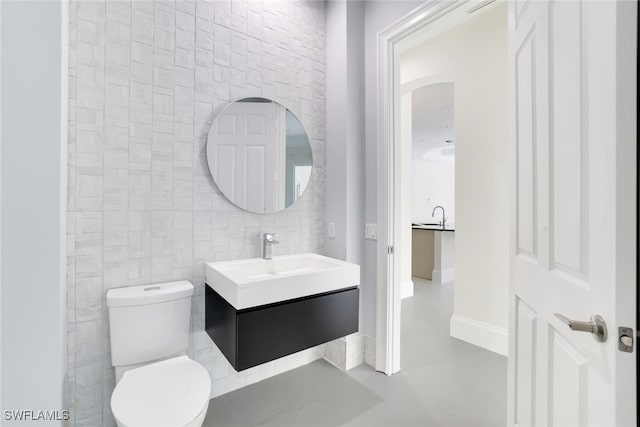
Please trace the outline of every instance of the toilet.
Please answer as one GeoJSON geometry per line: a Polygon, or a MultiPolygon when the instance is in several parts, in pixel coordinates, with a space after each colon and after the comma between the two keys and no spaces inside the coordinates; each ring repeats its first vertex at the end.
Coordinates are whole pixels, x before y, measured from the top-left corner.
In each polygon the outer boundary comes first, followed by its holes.
{"type": "Polygon", "coordinates": [[[148,285],[112,289],[107,292],[107,303],[109,314],[112,364],[116,373],[116,385],[111,398],[111,408],[118,427],[201,427],[207,412],[211,389],[210,376],[205,368],[185,355],[188,343],[193,286],[188,280],[148,285]]]}

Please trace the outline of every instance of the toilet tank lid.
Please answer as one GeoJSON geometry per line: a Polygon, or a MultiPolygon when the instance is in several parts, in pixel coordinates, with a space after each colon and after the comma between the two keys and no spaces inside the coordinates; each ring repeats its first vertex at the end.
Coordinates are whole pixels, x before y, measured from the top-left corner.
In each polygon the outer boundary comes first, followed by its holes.
{"type": "Polygon", "coordinates": [[[188,281],[176,281],[174,282],[169,282],[137,286],[118,288],[108,290],[106,296],[108,307],[114,307],[133,306],[159,303],[189,297],[193,294],[194,288],[192,284],[188,281]]]}

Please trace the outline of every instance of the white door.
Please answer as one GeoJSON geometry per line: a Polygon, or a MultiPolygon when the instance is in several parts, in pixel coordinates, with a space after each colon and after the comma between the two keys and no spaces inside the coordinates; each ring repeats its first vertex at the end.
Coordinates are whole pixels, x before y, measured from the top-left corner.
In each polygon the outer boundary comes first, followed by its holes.
{"type": "Polygon", "coordinates": [[[618,326],[635,328],[636,182],[636,3],[629,1],[552,1],[531,0],[510,2],[510,97],[513,146],[511,245],[511,300],[509,367],[509,425],[528,426],[636,426],[635,354],[619,351],[618,326]],[[608,338],[603,342],[596,341],[591,333],[572,331],[555,313],[580,321],[588,321],[593,314],[601,315],[608,328],[608,338]]]}
{"type": "Polygon", "coordinates": [[[278,196],[274,190],[277,177],[277,169],[276,160],[280,135],[278,128],[279,112],[277,103],[236,102],[225,108],[215,119],[211,129],[209,140],[217,142],[207,146],[207,154],[213,167],[214,180],[222,192],[237,205],[252,212],[273,212],[276,208],[278,196]]]}

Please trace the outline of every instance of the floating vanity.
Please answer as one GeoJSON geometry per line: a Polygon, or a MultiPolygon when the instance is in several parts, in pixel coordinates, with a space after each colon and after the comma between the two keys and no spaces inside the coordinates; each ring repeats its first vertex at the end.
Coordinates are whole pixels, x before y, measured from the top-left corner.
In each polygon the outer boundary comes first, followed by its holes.
{"type": "Polygon", "coordinates": [[[360,269],[358,265],[311,253],[275,257],[269,260],[259,258],[211,263],[206,263],[205,316],[206,331],[233,367],[239,371],[357,332],[358,322],[360,269]]]}
{"type": "Polygon", "coordinates": [[[412,224],[412,276],[428,279],[438,283],[442,283],[454,280],[455,276],[454,270],[455,234],[455,229],[449,226],[443,227],[436,224],[412,224]]]}

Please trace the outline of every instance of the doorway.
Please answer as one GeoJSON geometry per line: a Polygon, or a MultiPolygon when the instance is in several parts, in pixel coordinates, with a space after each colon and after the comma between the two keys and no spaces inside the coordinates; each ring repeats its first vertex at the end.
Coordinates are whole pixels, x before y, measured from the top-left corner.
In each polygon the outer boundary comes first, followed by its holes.
{"type": "MultiPolygon", "coordinates": [[[[385,284],[400,281],[404,292],[408,272],[416,268],[406,268],[412,252],[412,222],[441,223],[443,217],[452,216],[446,223],[449,232],[435,232],[440,255],[449,250],[456,264],[430,268],[436,275],[437,282],[447,282],[457,278],[454,296],[455,311],[450,320],[450,333],[454,337],[503,355],[507,352],[508,294],[508,195],[506,159],[507,147],[507,43],[506,6],[503,2],[472,11],[455,3],[446,10],[423,10],[425,23],[410,19],[404,35],[391,36],[389,68],[392,72],[388,94],[392,97],[393,113],[388,116],[389,133],[393,136],[385,154],[381,149],[381,158],[388,156],[387,172],[395,171],[386,188],[379,193],[379,201],[385,200],[385,190],[394,192],[393,201],[383,203],[378,214],[380,236],[392,242],[391,254],[387,254],[381,244],[378,268],[391,267],[380,276],[379,303],[388,295],[396,295],[385,284]],[[455,154],[455,197],[451,204],[439,210],[435,219],[432,214],[437,204],[411,198],[412,167],[424,160],[443,160],[446,154],[455,154]],[[453,96],[450,105],[440,105],[435,145],[421,147],[412,154],[411,143],[407,143],[406,111],[412,107],[411,98],[423,91],[431,90],[432,106],[438,89],[453,96]],[[413,221],[412,214],[419,207],[429,210],[422,219],[413,221]],[[455,136],[446,127],[453,127],[453,110],[455,105],[455,136]]],[[[379,305],[378,317],[379,325],[377,340],[384,332],[395,335],[400,308],[397,303],[389,311],[384,312],[384,304],[379,305]]],[[[383,354],[384,346],[378,345],[377,369],[389,374],[398,371],[400,352],[397,345],[394,352],[383,354]]]]}
{"type": "MultiPolygon", "coordinates": [[[[509,178],[508,256],[501,261],[508,266],[509,344],[509,424],[535,424],[542,419],[554,424],[607,425],[634,425],[636,420],[635,385],[636,371],[635,358],[628,354],[629,335],[619,344],[617,334],[636,324],[637,309],[635,305],[636,251],[636,131],[637,5],[633,2],[529,2],[509,4],[509,114],[506,122],[511,146],[501,154],[508,155],[509,178]],[[614,335],[603,333],[603,318],[614,335]],[[601,227],[605,217],[609,228],[601,227]],[[591,325],[581,329],[575,325],[591,325]]],[[[461,4],[426,4],[380,35],[380,91],[379,199],[378,292],[377,369],[390,374],[400,369],[398,285],[403,257],[401,179],[400,123],[398,113],[400,106],[398,61],[404,42],[425,28],[435,29],[435,20],[459,12],[461,4]]]]}
{"type": "MultiPolygon", "coordinates": [[[[411,244],[410,273],[414,287],[417,279],[425,279],[434,283],[445,283],[453,281],[455,277],[454,261],[455,245],[455,83],[451,81],[432,83],[413,89],[416,81],[403,84],[403,89],[401,113],[403,121],[411,121],[402,127],[403,146],[410,147],[411,153],[410,169],[404,175],[410,175],[410,193],[405,192],[402,196],[410,199],[411,244]]],[[[410,293],[403,290],[403,297],[410,293]]]]}

